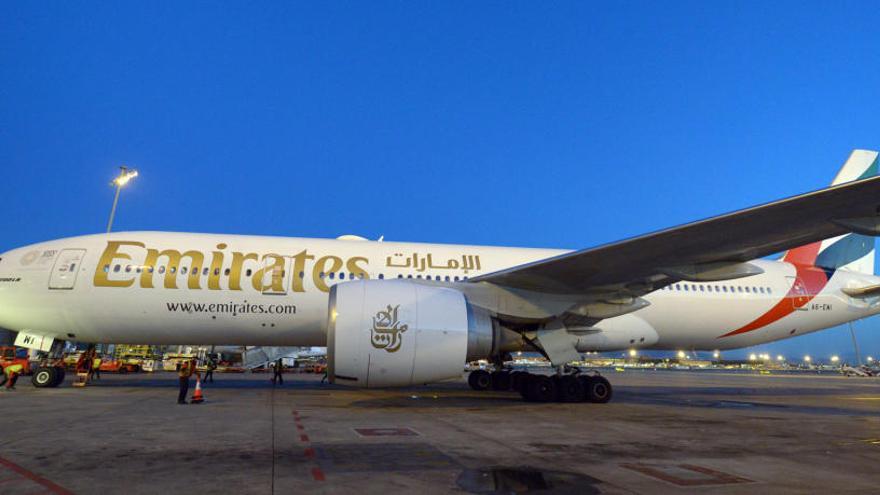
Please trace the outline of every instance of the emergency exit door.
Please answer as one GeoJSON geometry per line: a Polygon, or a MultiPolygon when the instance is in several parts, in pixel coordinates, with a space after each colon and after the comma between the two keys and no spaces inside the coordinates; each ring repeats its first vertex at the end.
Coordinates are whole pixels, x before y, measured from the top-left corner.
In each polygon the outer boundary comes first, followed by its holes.
{"type": "Polygon", "coordinates": [[[49,289],[70,289],[74,288],[78,272],[81,270],[81,264],[86,252],[86,249],[65,249],[60,252],[53,267],[49,281],[49,289]]]}
{"type": "Polygon", "coordinates": [[[289,262],[285,257],[284,265],[280,266],[274,264],[276,260],[270,257],[266,257],[263,261],[262,266],[262,275],[261,279],[262,289],[261,291],[263,295],[287,295],[287,289],[285,281],[287,274],[287,266],[289,262]]]}

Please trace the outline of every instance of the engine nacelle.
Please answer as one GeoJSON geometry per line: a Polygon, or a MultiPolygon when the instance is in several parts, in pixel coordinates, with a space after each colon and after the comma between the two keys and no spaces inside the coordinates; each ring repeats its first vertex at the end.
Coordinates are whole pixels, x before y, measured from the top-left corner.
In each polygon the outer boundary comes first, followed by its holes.
{"type": "Polygon", "coordinates": [[[469,305],[463,293],[455,289],[394,280],[362,280],[332,286],[330,294],[327,349],[328,361],[328,377],[331,382],[363,387],[403,386],[426,383],[461,376],[464,364],[470,359],[485,357],[492,351],[496,329],[490,316],[485,310],[469,305]]]}

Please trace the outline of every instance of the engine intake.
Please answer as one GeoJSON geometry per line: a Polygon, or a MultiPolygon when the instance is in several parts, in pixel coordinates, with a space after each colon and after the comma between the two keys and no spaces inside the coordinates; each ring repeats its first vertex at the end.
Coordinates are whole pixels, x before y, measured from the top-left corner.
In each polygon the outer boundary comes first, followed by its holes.
{"type": "Polygon", "coordinates": [[[394,280],[361,280],[332,286],[330,294],[328,332],[328,377],[331,382],[363,387],[403,386],[426,383],[461,376],[466,361],[489,356],[495,345],[497,330],[490,315],[484,309],[470,305],[462,292],[451,288],[394,280]]]}

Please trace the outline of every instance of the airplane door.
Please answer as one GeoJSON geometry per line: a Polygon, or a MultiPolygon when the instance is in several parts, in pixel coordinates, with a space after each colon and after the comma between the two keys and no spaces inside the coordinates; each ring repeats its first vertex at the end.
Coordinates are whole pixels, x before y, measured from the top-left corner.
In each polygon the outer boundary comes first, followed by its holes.
{"type": "Polygon", "coordinates": [[[790,300],[795,310],[807,311],[805,305],[809,300],[809,296],[805,286],[799,278],[793,277],[785,277],[792,284],[790,300]]]}
{"type": "Polygon", "coordinates": [[[51,271],[49,282],[49,289],[71,289],[74,287],[79,270],[86,252],[86,249],[65,249],[60,252],[51,271]]]}
{"type": "Polygon", "coordinates": [[[285,264],[283,268],[279,267],[275,264],[275,260],[270,257],[266,257],[263,261],[262,278],[262,294],[267,295],[285,295],[287,291],[285,280],[286,278],[288,261],[285,257],[285,264]]]}

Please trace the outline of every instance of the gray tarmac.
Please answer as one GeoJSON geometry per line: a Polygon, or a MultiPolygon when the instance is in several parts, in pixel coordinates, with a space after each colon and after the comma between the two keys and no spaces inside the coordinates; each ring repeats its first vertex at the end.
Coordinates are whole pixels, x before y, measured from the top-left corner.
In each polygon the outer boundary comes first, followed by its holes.
{"type": "Polygon", "coordinates": [[[360,390],[322,384],[318,375],[285,374],[285,385],[273,388],[267,374],[218,374],[216,383],[204,386],[205,404],[177,406],[176,377],[171,373],[110,375],[83,390],[70,387],[71,378],[59,389],[34,389],[25,376],[15,392],[0,392],[0,491],[3,495],[43,493],[102,493],[167,494],[180,492],[262,494],[287,493],[579,493],[876,493],[880,484],[880,379],[825,375],[764,375],[745,373],[631,370],[605,373],[616,389],[611,404],[526,404],[513,392],[473,392],[463,380],[410,389],[360,390]]]}

